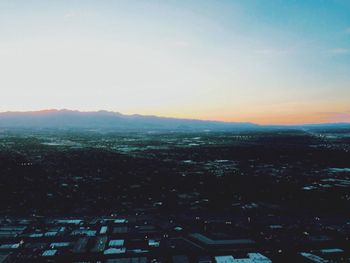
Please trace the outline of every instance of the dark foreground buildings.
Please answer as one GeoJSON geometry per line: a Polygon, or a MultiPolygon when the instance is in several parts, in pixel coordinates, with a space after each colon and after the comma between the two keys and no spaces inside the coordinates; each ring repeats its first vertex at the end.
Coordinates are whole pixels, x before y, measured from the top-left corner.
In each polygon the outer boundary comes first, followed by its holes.
{"type": "Polygon", "coordinates": [[[285,131],[238,134],[232,133],[211,133],[103,134],[92,132],[61,131],[1,132],[0,134],[0,262],[202,262],[253,262],[349,262],[350,246],[350,150],[349,132],[319,132],[285,131]]]}

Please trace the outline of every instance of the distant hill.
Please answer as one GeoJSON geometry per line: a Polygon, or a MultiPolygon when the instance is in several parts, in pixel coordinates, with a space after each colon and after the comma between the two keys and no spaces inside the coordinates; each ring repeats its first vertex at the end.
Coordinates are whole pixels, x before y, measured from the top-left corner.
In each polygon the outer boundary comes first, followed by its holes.
{"type": "Polygon", "coordinates": [[[299,129],[297,130],[350,129],[350,123],[332,123],[318,124],[296,125],[262,125],[246,122],[231,122],[209,121],[190,119],[184,119],[139,115],[126,115],[116,112],[105,111],[85,112],[69,110],[45,110],[43,111],[13,112],[4,112],[0,113],[0,128],[17,128],[40,129],[86,129],[116,131],[151,131],[156,130],[179,131],[202,131],[206,130],[217,131],[231,131],[254,130],[299,129]]]}
{"type": "Polygon", "coordinates": [[[137,130],[141,131],[150,130],[192,130],[196,131],[203,130],[240,130],[255,129],[261,126],[251,123],[241,123],[197,120],[187,119],[167,118],[163,117],[138,115],[126,115],[119,113],[106,111],[88,112],[84,112],[68,110],[46,110],[44,111],[16,112],[6,112],[0,113],[0,128],[29,128],[44,129],[44,128],[65,129],[73,128],[80,129],[97,129],[120,130],[137,130]]]}

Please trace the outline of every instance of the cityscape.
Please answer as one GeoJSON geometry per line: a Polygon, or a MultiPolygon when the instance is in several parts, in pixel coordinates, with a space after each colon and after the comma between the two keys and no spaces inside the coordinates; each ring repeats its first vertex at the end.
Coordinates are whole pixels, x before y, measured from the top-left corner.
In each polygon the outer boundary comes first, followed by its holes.
{"type": "Polygon", "coordinates": [[[0,0],[0,263],[294,263],[350,263],[350,0],[56,0],[0,0]]]}
{"type": "Polygon", "coordinates": [[[112,132],[69,129],[2,129],[0,138],[1,160],[1,201],[0,253],[4,262],[349,262],[350,223],[349,219],[350,203],[350,149],[349,138],[350,125],[339,128],[321,127],[279,128],[263,127],[256,129],[236,132],[224,131],[156,131],[112,132]]]}

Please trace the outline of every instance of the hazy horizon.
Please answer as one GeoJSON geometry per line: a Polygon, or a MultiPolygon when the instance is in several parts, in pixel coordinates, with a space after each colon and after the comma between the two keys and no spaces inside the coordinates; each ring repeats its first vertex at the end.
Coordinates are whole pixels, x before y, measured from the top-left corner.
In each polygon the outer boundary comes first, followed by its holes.
{"type": "Polygon", "coordinates": [[[239,122],[231,121],[224,121],[216,119],[211,119],[189,118],[178,118],[170,116],[154,115],[148,115],[136,113],[130,114],[126,114],[122,112],[118,111],[110,111],[102,109],[94,111],[83,111],[76,109],[55,109],[50,109],[33,110],[25,111],[0,111],[0,115],[3,114],[29,114],[38,115],[54,113],[59,112],[66,112],[70,113],[70,112],[86,114],[93,113],[101,113],[105,112],[107,113],[111,113],[128,117],[136,116],[161,118],[172,119],[185,120],[192,121],[190,120],[197,121],[219,122],[234,123],[248,123],[260,125],[265,126],[292,126],[296,125],[297,126],[307,125],[338,124],[350,124],[350,121],[330,122],[310,122],[290,124],[286,124],[264,123],[260,123],[244,121],[239,122]]]}
{"type": "Polygon", "coordinates": [[[238,1],[133,1],[33,1],[2,0],[0,4],[0,61],[1,79],[0,111],[31,111],[47,109],[70,109],[84,111],[106,110],[126,114],[138,114],[191,119],[212,120],[231,122],[249,122],[261,124],[289,124],[350,122],[350,2],[345,0],[325,1],[264,1],[260,0],[238,1]]]}

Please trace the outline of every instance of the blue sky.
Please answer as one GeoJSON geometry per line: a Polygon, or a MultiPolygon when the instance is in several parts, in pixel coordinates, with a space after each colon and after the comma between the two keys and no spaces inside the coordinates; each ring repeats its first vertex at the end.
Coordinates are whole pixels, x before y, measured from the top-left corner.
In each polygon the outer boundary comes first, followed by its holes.
{"type": "Polygon", "coordinates": [[[0,84],[1,90],[0,111],[15,110],[35,110],[51,108],[65,108],[89,111],[103,109],[131,114],[135,113],[167,116],[234,121],[252,121],[262,123],[293,123],[343,121],[350,121],[350,1],[319,0],[289,1],[283,0],[197,1],[32,1],[0,0],[0,84]]]}

